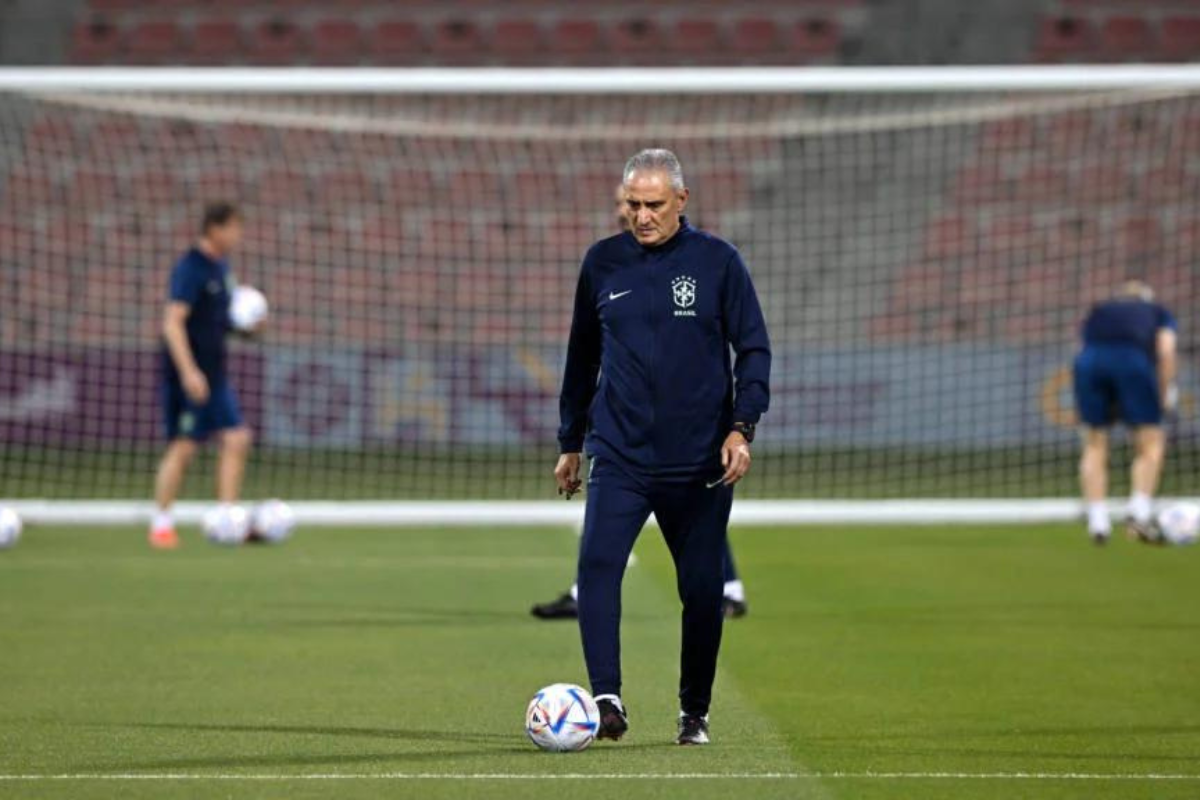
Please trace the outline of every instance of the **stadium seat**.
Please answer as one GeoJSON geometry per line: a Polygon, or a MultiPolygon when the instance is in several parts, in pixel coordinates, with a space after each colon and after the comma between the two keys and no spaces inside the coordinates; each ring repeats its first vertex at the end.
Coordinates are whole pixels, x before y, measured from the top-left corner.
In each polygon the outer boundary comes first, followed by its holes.
{"type": "Polygon", "coordinates": [[[663,51],[662,34],[656,21],[648,16],[619,20],[611,29],[609,39],[612,51],[619,60],[631,63],[650,63],[660,61],[663,51]]]}
{"type": "Polygon", "coordinates": [[[521,208],[544,208],[563,192],[555,173],[540,169],[518,171],[510,177],[505,186],[507,198],[521,208]]]}
{"type": "Polygon", "coordinates": [[[235,22],[225,19],[204,19],[197,22],[192,28],[191,35],[190,62],[196,64],[229,64],[241,59],[245,54],[245,44],[241,28],[235,22]]]}
{"type": "Polygon", "coordinates": [[[958,171],[954,176],[952,196],[956,201],[968,204],[983,204],[1006,201],[1011,198],[1011,183],[1004,176],[997,163],[993,161],[988,163],[969,165],[958,171]]]}
{"type": "Polygon", "coordinates": [[[1195,175],[1188,172],[1182,164],[1149,170],[1136,180],[1136,196],[1138,200],[1156,204],[1180,204],[1200,196],[1200,183],[1195,175]]]}
{"type": "Polygon", "coordinates": [[[53,208],[63,201],[63,189],[60,183],[56,180],[44,169],[29,169],[18,165],[8,176],[6,181],[0,185],[0,197],[6,210],[20,212],[20,206],[27,205],[36,208],[53,208]]]}
{"type": "Polygon", "coordinates": [[[396,167],[384,176],[383,187],[383,202],[411,208],[424,208],[441,205],[449,195],[440,175],[425,170],[408,167],[396,167]]]}
{"type": "Polygon", "coordinates": [[[1161,257],[1163,240],[1158,219],[1147,217],[1131,217],[1119,221],[1116,226],[1114,243],[1118,259],[1125,260],[1150,255],[1161,257]]]}
{"type": "Polygon", "coordinates": [[[101,209],[116,199],[125,195],[124,182],[111,166],[99,166],[76,169],[70,178],[64,201],[75,206],[101,209]]]}
{"type": "Polygon", "coordinates": [[[143,7],[147,4],[142,0],[88,0],[87,5],[88,9],[97,13],[123,12],[135,10],[143,7]]]}
{"type": "Polygon", "coordinates": [[[1069,182],[1067,172],[1054,165],[1035,163],[1018,176],[1014,184],[1014,194],[1018,202],[1034,206],[1048,206],[1052,208],[1062,204],[1069,193],[1069,182]]]}
{"type": "Polygon", "coordinates": [[[1066,217],[1053,224],[1049,231],[1047,251],[1048,257],[1054,259],[1071,260],[1081,256],[1090,257],[1098,251],[1101,245],[1100,233],[1094,220],[1086,216],[1079,215],[1066,217]]]}
{"type": "Polygon", "coordinates": [[[318,65],[352,65],[359,62],[363,54],[361,32],[357,24],[347,19],[337,18],[320,20],[312,27],[311,40],[311,48],[312,60],[318,65]]]}
{"type": "Polygon", "coordinates": [[[985,153],[1000,152],[1026,153],[1031,144],[1035,142],[1038,132],[1033,121],[1027,118],[1009,118],[985,123],[981,137],[981,150],[985,153]]]}
{"type": "Polygon", "coordinates": [[[958,294],[959,302],[976,314],[981,314],[990,309],[1009,302],[1010,296],[1011,281],[1007,273],[1002,273],[991,269],[981,268],[963,270],[959,277],[958,294]]]}
{"type": "Polygon", "coordinates": [[[76,26],[72,31],[71,60],[78,64],[104,64],[116,62],[120,57],[122,42],[121,32],[118,28],[102,18],[98,18],[76,26]]]}
{"type": "Polygon", "coordinates": [[[1121,167],[1106,164],[1089,166],[1081,169],[1075,179],[1072,195],[1078,202],[1103,205],[1119,203],[1128,200],[1132,195],[1132,182],[1121,167]]]}
{"type": "Polygon", "coordinates": [[[1041,236],[1041,232],[1030,216],[1024,214],[993,217],[987,224],[984,230],[985,235],[981,244],[981,250],[988,253],[1002,255],[1008,258],[998,263],[1006,263],[1010,264],[1023,258],[1027,258],[1037,249],[1036,245],[1041,236]]]}
{"type": "Polygon", "coordinates": [[[125,54],[127,63],[148,65],[178,63],[187,60],[187,53],[184,47],[184,39],[178,26],[172,21],[163,21],[156,20],[138,23],[129,30],[125,38],[125,54]]]}
{"type": "Polygon", "coordinates": [[[792,26],[787,42],[789,51],[795,61],[801,62],[817,59],[826,59],[837,54],[840,40],[840,30],[836,19],[812,18],[798,22],[792,26]]]}
{"type": "Polygon", "coordinates": [[[239,171],[232,169],[205,169],[187,177],[187,185],[193,188],[197,195],[207,198],[231,198],[235,200],[241,199],[246,193],[243,188],[243,176],[239,171]]]}
{"type": "Polygon", "coordinates": [[[1080,59],[1090,54],[1093,48],[1091,27],[1087,21],[1077,17],[1066,16],[1043,19],[1037,44],[1037,59],[1043,61],[1067,61],[1080,59]]]}
{"type": "Polygon", "coordinates": [[[455,18],[441,21],[435,26],[431,46],[432,52],[438,63],[450,65],[460,65],[476,63],[484,59],[486,55],[483,48],[483,40],[478,27],[474,22],[466,18],[455,18]]]}
{"type": "Polygon", "coordinates": [[[708,63],[720,60],[720,54],[725,52],[722,29],[717,20],[710,18],[684,18],[677,21],[671,34],[667,39],[667,44],[676,57],[689,62],[704,62],[708,63]]]}
{"type": "Polygon", "coordinates": [[[543,57],[545,46],[544,34],[541,24],[533,19],[501,19],[494,26],[489,37],[490,49],[494,59],[504,64],[517,65],[526,65],[536,63],[543,57]]]}
{"type": "Polygon", "coordinates": [[[247,55],[250,62],[262,65],[292,64],[302,62],[302,50],[304,43],[302,32],[294,23],[282,18],[273,18],[262,21],[254,28],[247,55]]]}
{"type": "Polygon", "coordinates": [[[770,56],[778,56],[781,51],[781,39],[779,27],[774,20],[767,18],[744,18],[736,21],[733,30],[731,41],[732,48],[740,57],[763,60],[770,56]]]}
{"type": "Polygon", "coordinates": [[[370,34],[368,48],[372,61],[379,65],[410,65],[419,63],[424,60],[427,54],[427,47],[420,26],[408,19],[393,19],[380,22],[370,34]]]}
{"type": "Polygon", "coordinates": [[[963,216],[947,215],[932,219],[927,229],[925,252],[926,259],[951,259],[960,257],[975,251],[975,239],[972,223],[963,216]]]}
{"type": "Polygon", "coordinates": [[[550,43],[552,53],[557,59],[573,63],[583,63],[591,61],[602,62],[606,59],[602,52],[602,34],[600,26],[596,21],[588,19],[562,19],[555,24],[550,43]]]}
{"type": "Polygon", "coordinates": [[[123,187],[125,196],[129,197],[137,206],[151,210],[160,208],[177,200],[183,194],[176,174],[167,164],[161,169],[136,173],[126,176],[123,187]]]}
{"type": "Polygon", "coordinates": [[[1200,16],[1194,17],[1166,17],[1161,24],[1160,54],[1167,60],[1176,61],[1192,59],[1200,55],[1200,16]]]}
{"type": "Polygon", "coordinates": [[[1090,141],[1099,135],[1096,122],[1092,114],[1085,112],[1070,112],[1056,115],[1050,119],[1045,132],[1040,139],[1045,148],[1044,157],[1052,159],[1069,159],[1076,158],[1080,152],[1093,146],[1090,141]]]}
{"type": "Polygon", "coordinates": [[[1110,18],[1104,21],[1100,29],[1100,49],[1105,58],[1117,60],[1130,60],[1143,57],[1154,49],[1154,39],[1149,22],[1145,18],[1121,16],[1110,18]]]}
{"type": "Polygon", "coordinates": [[[362,171],[350,169],[337,169],[320,174],[315,181],[315,200],[319,203],[336,209],[338,214],[344,213],[347,206],[375,206],[379,201],[377,190],[372,176],[362,171]]]}
{"type": "Polygon", "coordinates": [[[284,167],[270,167],[262,172],[252,184],[250,196],[260,203],[270,206],[291,205],[303,206],[309,202],[308,195],[309,184],[307,176],[295,170],[284,167]]]}
{"type": "Polygon", "coordinates": [[[595,203],[598,210],[607,208],[616,186],[620,179],[620,165],[613,169],[592,169],[571,175],[567,177],[567,187],[575,199],[576,203],[582,207],[586,204],[595,203]]]}

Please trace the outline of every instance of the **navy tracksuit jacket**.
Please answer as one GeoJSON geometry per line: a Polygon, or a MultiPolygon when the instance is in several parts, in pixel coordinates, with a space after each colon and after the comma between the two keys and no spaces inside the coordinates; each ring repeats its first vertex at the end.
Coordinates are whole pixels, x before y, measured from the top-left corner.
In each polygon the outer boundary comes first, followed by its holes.
{"type": "Polygon", "coordinates": [[[707,714],[722,628],[723,555],[733,488],[712,484],[721,477],[720,447],[735,422],[756,423],[768,407],[771,354],[765,323],[749,274],[733,245],[695,229],[683,218],[678,233],[660,246],[644,247],[628,232],[599,241],[585,255],[579,278],[561,396],[559,442],[562,453],[585,451],[592,459],[579,567],[579,617],[589,674],[594,694],[620,694],[620,588],[628,556],[649,514],[654,512],[676,564],[684,609],[680,699],[685,713],[707,714]]]}

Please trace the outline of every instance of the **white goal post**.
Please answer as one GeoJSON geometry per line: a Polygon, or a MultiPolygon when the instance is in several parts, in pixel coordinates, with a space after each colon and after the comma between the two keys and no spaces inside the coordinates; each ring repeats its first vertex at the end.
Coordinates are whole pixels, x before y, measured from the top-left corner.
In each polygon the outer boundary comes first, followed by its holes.
{"type": "MultiPolygon", "coordinates": [[[[307,96],[588,96],[729,96],[818,94],[852,99],[868,95],[967,95],[969,99],[958,106],[937,103],[914,110],[900,102],[874,110],[836,108],[831,116],[773,122],[772,135],[885,132],[948,123],[981,123],[1066,110],[1200,96],[1200,65],[1079,66],[593,69],[178,68],[0,68],[0,92],[82,109],[196,120],[215,114],[221,122],[287,127],[307,113],[300,127],[368,135],[452,134],[428,121],[381,117],[342,107],[320,114],[297,112],[294,105],[255,107],[241,99],[269,95],[293,100],[307,96]],[[193,96],[211,100],[191,107],[193,96]]],[[[735,501],[732,522],[737,525],[846,524],[929,524],[1065,522],[1081,518],[1082,506],[1077,498],[931,497],[927,487],[919,497],[779,499],[755,498],[735,501]]],[[[577,525],[581,519],[582,503],[558,500],[310,500],[295,498],[292,503],[301,524],[330,526],[381,525],[577,525]]],[[[38,499],[27,494],[6,500],[0,483],[0,505],[13,507],[31,524],[124,525],[147,520],[152,507],[148,499],[38,499]]],[[[903,468],[903,450],[913,443],[882,423],[877,439],[902,454],[890,457],[903,468]]],[[[531,128],[498,126],[497,139],[539,136],[531,128]]],[[[181,502],[178,516],[186,522],[199,520],[204,504],[181,502]]],[[[868,341],[849,363],[883,369],[870,355],[868,341]]],[[[1200,486],[1179,481],[1169,487],[1178,495],[1200,495],[1200,486]]],[[[796,433],[796,441],[833,445],[809,430],[796,433]]],[[[989,391],[983,379],[970,390],[973,403],[989,391]]],[[[880,314],[887,290],[879,290],[878,301],[862,315],[880,314]]],[[[978,434],[999,442],[1012,432],[999,429],[978,434]]],[[[771,440],[773,417],[764,418],[763,439],[771,440]]],[[[545,464],[547,498],[553,497],[549,463],[545,464]]],[[[772,492],[786,496],[786,483],[777,483],[772,492]]],[[[955,293],[969,291],[956,283],[955,293]]],[[[931,355],[917,363],[927,367],[931,355]]]]}

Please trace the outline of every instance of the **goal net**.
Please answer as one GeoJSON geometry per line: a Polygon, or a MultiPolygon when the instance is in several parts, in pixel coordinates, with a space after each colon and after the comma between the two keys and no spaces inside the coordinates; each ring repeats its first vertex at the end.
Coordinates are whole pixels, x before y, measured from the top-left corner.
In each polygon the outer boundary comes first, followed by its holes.
{"type": "MultiPolygon", "coordinates": [[[[1192,494],[1198,474],[1194,304],[1200,297],[1200,97],[1187,86],[968,91],[841,91],[829,89],[720,91],[531,91],[472,93],[469,74],[453,91],[353,91],[155,86],[26,88],[8,81],[0,102],[0,499],[146,499],[164,434],[158,398],[158,333],[170,267],[193,240],[205,201],[231,199],[244,208],[248,239],[230,261],[238,280],[264,290],[273,312],[261,342],[232,344],[234,385],[256,437],[246,496],[335,501],[551,500],[559,383],[578,262],[589,244],[616,231],[613,195],[626,157],[644,146],[668,146],[680,156],[691,193],[690,220],[738,245],[751,271],[768,319],[775,355],[771,404],[741,498],[787,500],[1070,498],[1076,494],[1076,435],[1069,370],[1084,312],[1126,277],[1145,278],[1180,319],[1184,403],[1170,434],[1164,493],[1192,494]]],[[[192,471],[188,497],[211,494],[208,464],[192,471]]],[[[1113,460],[1114,493],[1124,492],[1126,462],[1120,444],[1113,460]]]]}

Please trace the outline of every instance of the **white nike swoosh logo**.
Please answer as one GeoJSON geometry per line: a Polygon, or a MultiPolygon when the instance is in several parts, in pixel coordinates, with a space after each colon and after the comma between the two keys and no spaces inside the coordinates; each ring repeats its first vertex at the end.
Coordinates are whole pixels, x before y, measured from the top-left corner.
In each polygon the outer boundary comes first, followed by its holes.
{"type": "Polygon", "coordinates": [[[706,483],[706,488],[714,488],[723,483],[724,481],[723,479],[719,479],[711,483],[706,483]]]}
{"type": "Polygon", "coordinates": [[[610,301],[618,299],[632,292],[632,290],[628,290],[618,293],[609,292],[609,299],[610,301]]]}

